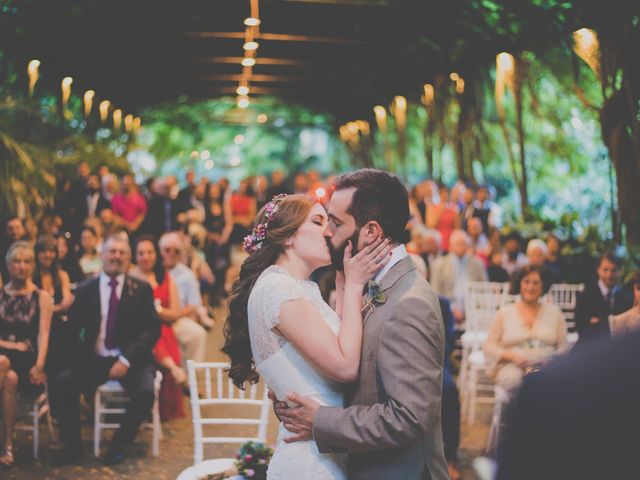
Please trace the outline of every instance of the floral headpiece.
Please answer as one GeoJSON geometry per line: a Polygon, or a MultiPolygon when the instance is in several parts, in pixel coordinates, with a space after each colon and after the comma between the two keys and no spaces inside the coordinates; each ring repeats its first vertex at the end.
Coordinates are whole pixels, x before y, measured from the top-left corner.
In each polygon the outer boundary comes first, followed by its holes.
{"type": "Polygon", "coordinates": [[[265,205],[262,221],[256,224],[253,228],[251,234],[245,237],[243,243],[243,247],[246,253],[252,254],[259,250],[262,246],[263,241],[266,239],[267,229],[270,222],[273,216],[278,210],[278,203],[288,195],[284,194],[280,194],[273,197],[273,199],[265,205]]]}

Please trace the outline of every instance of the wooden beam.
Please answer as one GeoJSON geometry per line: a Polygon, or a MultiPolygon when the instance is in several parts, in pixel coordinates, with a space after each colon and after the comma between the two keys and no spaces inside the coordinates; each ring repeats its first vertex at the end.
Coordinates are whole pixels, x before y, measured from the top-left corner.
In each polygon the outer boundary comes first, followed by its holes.
{"type": "MultiPolygon", "coordinates": [[[[256,82],[260,83],[261,82],[300,82],[304,81],[304,78],[279,75],[273,75],[255,74],[250,77],[250,83],[256,82]]],[[[245,77],[240,74],[216,74],[214,75],[208,75],[198,76],[196,80],[205,81],[235,82],[243,80],[245,77]]]]}
{"type": "MultiPolygon", "coordinates": [[[[284,95],[294,95],[298,96],[307,95],[308,93],[301,89],[281,88],[255,86],[251,85],[249,96],[262,95],[271,95],[275,96],[284,95]]],[[[196,90],[200,93],[206,92],[230,95],[236,95],[236,86],[218,86],[220,87],[213,86],[196,90]]]]}
{"type": "MultiPolygon", "coordinates": [[[[293,66],[309,66],[316,64],[313,62],[303,61],[291,59],[262,57],[256,57],[256,65],[270,65],[293,66]]],[[[244,57],[234,57],[214,56],[212,57],[201,57],[196,59],[197,62],[202,63],[236,64],[240,64],[244,57]]],[[[323,65],[330,65],[327,63],[323,62],[323,65]]]]}
{"type": "MultiPolygon", "coordinates": [[[[273,33],[265,33],[261,32],[254,38],[259,41],[272,41],[322,43],[343,44],[366,45],[370,45],[374,43],[373,41],[353,38],[339,37],[316,36],[296,35],[273,33]]],[[[185,36],[191,38],[226,39],[245,39],[245,32],[207,32],[202,31],[198,32],[185,32],[185,36]]]]}

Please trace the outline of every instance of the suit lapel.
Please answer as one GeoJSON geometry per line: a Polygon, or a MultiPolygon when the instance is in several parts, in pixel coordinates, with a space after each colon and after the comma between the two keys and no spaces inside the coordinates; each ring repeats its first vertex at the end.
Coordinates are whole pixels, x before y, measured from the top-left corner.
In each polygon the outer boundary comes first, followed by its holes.
{"type": "Polygon", "coordinates": [[[91,284],[87,286],[88,290],[87,295],[88,302],[86,311],[87,319],[81,319],[86,328],[85,337],[91,345],[95,344],[99,331],[101,319],[101,306],[100,283],[100,278],[99,276],[92,280],[91,284]]]}
{"type": "MultiPolygon", "coordinates": [[[[388,271],[380,281],[380,289],[382,292],[386,292],[391,289],[396,282],[403,276],[416,268],[409,255],[401,260],[388,271]]],[[[377,309],[375,305],[371,305],[364,313],[363,324],[365,326],[367,322],[377,309]]]]}
{"type": "Polygon", "coordinates": [[[385,276],[381,279],[380,284],[381,291],[384,292],[388,290],[403,276],[416,268],[415,265],[409,255],[401,260],[389,270],[385,276]]]}

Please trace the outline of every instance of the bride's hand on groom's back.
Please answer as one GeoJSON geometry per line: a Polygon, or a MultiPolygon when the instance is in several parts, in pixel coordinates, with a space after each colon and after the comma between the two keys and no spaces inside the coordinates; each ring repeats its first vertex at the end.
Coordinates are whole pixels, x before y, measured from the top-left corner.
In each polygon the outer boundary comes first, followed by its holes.
{"type": "Polygon", "coordinates": [[[345,282],[356,284],[363,287],[375,276],[377,272],[387,264],[390,259],[392,247],[390,239],[387,238],[376,241],[370,245],[366,246],[359,252],[352,257],[353,246],[350,240],[344,252],[344,266],[345,282]]]}

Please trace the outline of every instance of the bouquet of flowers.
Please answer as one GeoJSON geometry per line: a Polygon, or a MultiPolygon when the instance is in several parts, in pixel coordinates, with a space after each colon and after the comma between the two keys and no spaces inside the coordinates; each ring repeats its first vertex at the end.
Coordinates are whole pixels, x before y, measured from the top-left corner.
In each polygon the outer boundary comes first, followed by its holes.
{"type": "Polygon", "coordinates": [[[243,445],[237,455],[236,466],[239,475],[248,480],[266,480],[266,474],[269,462],[273,454],[273,450],[261,443],[249,441],[243,445]]]}

